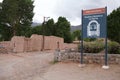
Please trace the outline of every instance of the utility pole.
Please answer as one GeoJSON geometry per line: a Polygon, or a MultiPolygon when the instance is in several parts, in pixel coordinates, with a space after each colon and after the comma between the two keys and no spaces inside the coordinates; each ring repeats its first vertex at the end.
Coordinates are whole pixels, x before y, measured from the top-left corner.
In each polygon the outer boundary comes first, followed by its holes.
{"type": "Polygon", "coordinates": [[[45,30],[44,26],[45,28],[46,19],[51,18],[49,17],[45,17],[44,15],[43,19],[43,23],[42,28],[43,26],[42,30],[43,28],[42,32],[43,30],[42,35],[43,39],[42,44],[42,50],[40,51],[44,51],[45,38],[45,30]]]}

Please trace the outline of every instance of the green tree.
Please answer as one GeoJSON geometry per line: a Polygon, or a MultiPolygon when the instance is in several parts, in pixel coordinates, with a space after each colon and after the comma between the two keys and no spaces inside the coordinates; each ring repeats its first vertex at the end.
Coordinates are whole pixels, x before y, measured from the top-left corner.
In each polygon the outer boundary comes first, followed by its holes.
{"type": "Polygon", "coordinates": [[[74,41],[77,37],[77,40],[81,40],[81,31],[79,30],[77,30],[72,33],[73,35],[74,41]]]}
{"type": "Polygon", "coordinates": [[[45,31],[45,35],[50,36],[51,35],[55,35],[55,25],[54,27],[55,24],[53,19],[49,19],[44,25],[45,26],[43,26],[45,31]]]}
{"type": "Polygon", "coordinates": [[[120,7],[118,8],[117,9],[112,11],[113,12],[109,14],[107,18],[107,23],[108,27],[107,25],[108,29],[108,38],[114,41],[116,41],[120,43],[120,7]]]}
{"type": "MultiPolygon", "coordinates": [[[[27,27],[27,28],[25,28],[26,29],[26,32],[23,31],[23,34],[25,37],[30,37],[32,34],[38,34],[38,35],[42,35],[42,25],[34,26],[34,27],[27,27]]],[[[22,28],[23,29],[23,28],[22,28]]],[[[21,32],[22,32],[22,31],[21,32]]],[[[22,34],[22,33],[21,33],[22,34]]]]}
{"type": "Polygon", "coordinates": [[[43,26],[39,25],[31,28],[33,29],[31,30],[32,34],[36,34],[41,35],[42,33],[42,27],[43,26]]]}
{"type": "Polygon", "coordinates": [[[23,35],[26,31],[28,29],[24,29],[30,26],[32,22],[33,14],[34,16],[33,12],[33,8],[34,8],[33,4],[33,0],[3,0],[2,6],[0,7],[2,7],[0,11],[1,12],[0,15],[1,20],[0,18],[0,24],[6,25],[3,27],[7,27],[8,29],[11,28],[10,32],[11,30],[11,33],[9,34],[14,35],[23,35]]]}
{"type": "Polygon", "coordinates": [[[11,28],[9,27],[5,27],[5,25],[0,25],[0,41],[10,40],[11,36],[11,28]]]}
{"type": "Polygon", "coordinates": [[[55,25],[55,36],[63,37],[65,42],[69,43],[72,42],[72,36],[70,30],[70,24],[65,17],[59,17],[58,20],[55,25]]]}
{"type": "Polygon", "coordinates": [[[2,3],[0,3],[0,41],[7,40],[9,40],[11,36],[10,33],[11,35],[11,28],[9,26],[8,28],[6,24],[2,24],[2,17],[1,19],[2,13],[2,3]]]}

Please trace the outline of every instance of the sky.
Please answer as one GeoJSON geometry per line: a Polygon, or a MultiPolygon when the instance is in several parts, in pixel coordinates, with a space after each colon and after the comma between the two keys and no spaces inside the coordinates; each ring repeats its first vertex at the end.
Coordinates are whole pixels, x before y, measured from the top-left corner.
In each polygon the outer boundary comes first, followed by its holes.
{"type": "MultiPolygon", "coordinates": [[[[120,5],[120,1],[118,0],[34,0],[34,14],[35,14],[33,18],[33,22],[41,23],[43,22],[43,18],[44,16],[47,17],[53,18],[55,22],[56,22],[59,16],[62,16],[67,18],[67,19],[71,24],[72,25],[80,25],[81,23],[81,10],[91,9],[104,7],[107,6],[107,11],[108,9],[107,13],[110,14],[110,12],[113,12],[111,11],[119,7],[120,5]]],[[[0,0],[1,1],[3,0],[0,0]]]]}

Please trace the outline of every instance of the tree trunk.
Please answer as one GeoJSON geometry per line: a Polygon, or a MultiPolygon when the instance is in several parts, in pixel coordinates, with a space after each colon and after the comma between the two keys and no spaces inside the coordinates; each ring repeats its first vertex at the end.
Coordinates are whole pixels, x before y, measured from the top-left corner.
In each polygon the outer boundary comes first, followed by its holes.
{"type": "Polygon", "coordinates": [[[12,27],[13,29],[13,36],[16,36],[16,27],[14,23],[12,27]]]}

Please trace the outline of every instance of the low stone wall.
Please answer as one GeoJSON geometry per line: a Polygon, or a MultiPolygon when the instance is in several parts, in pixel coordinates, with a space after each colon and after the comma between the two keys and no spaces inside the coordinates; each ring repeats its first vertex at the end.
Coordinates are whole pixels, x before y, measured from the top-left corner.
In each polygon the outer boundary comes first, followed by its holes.
{"type": "MultiPolygon", "coordinates": [[[[56,50],[56,52],[54,54],[54,60],[57,61],[69,61],[80,62],[80,52],[70,50],[66,50],[60,51],[61,50],[56,50]]],[[[104,55],[103,53],[97,53],[99,54],[95,53],[84,53],[84,60],[83,60],[85,64],[91,63],[104,64],[104,58],[105,60],[104,55]]],[[[120,64],[120,54],[108,54],[108,64],[120,64]]]]}

